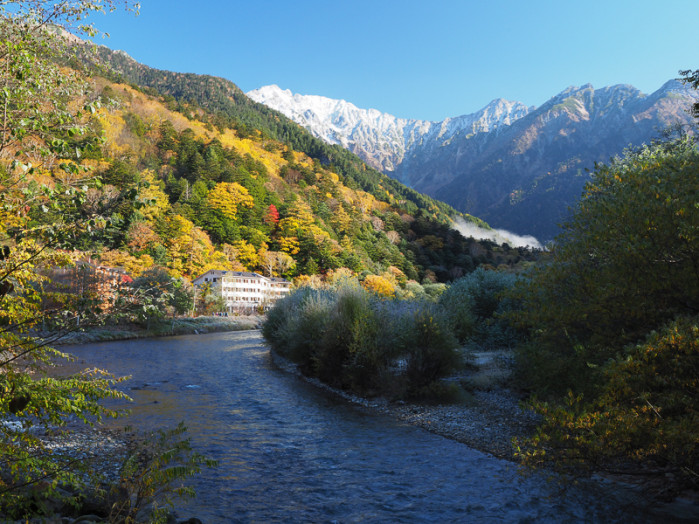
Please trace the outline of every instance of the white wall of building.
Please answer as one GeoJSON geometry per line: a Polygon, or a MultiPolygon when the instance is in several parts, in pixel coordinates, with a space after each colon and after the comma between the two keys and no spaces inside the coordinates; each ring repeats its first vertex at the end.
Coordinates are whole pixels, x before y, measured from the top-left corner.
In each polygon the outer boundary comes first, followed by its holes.
{"type": "Polygon", "coordinates": [[[198,287],[209,284],[213,292],[222,297],[226,304],[226,309],[231,312],[241,309],[256,309],[260,307],[269,307],[277,300],[287,295],[290,291],[291,283],[283,279],[275,278],[268,278],[256,273],[218,270],[211,270],[194,279],[193,284],[198,287]]]}

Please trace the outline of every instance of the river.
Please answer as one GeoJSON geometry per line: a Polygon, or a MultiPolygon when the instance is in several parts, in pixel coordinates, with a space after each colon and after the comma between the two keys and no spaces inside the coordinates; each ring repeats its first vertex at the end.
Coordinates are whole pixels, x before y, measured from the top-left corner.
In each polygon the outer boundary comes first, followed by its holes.
{"type": "Polygon", "coordinates": [[[591,485],[565,488],[541,476],[522,476],[513,464],[428,432],[355,407],[321,392],[298,378],[275,369],[260,333],[252,331],[91,344],[62,348],[79,358],[78,365],[103,367],[117,375],[132,375],[124,387],[133,399],[131,416],[115,423],[146,430],[172,426],[184,420],[195,450],[219,461],[219,467],[206,470],[192,481],[198,497],[176,508],[181,516],[196,516],[205,522],[600,522],[653,522],[638,500],[620,490],[591,485]]]}

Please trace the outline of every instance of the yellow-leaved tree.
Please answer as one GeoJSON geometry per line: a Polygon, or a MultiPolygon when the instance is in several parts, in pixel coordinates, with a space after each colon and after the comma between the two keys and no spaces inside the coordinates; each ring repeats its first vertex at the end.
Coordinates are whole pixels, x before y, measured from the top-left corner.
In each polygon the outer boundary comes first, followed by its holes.
{"type": "Polygon", "coordinates": [[[75,187],[71,181],[81,180],[85,170],[78,159],[94,140],[76,148],[74,139],[88,135],[87,116],[96,110],[85,81],[78,73],[61,69],[54,60],[70,58],[69,42],[59,32],[48,28],[70,28],[94,35],[93,27],[84,25],[85,18],[93,12],[113,9],[117,2],[110,0],[79,0],[68,2],[36,0],[30,2],[0,2],[0,98],[4,109],[0,124],[0,312],[0,439],[0,520],[30,519],[48,497],[55,496],[58,485],[78,484],[73,459],[47,450],[36,429],[59,428],[76,418],[90,424],[104,417],[118,414],[99,403],[104,398],[125,398],[124,394],[114,388],[115,379],[102,370],[91,370],[60,378],[48,375],[47,364],[69,356],[51,347],[58,336],[73,328],[78,316],[100,313],[87,296],[72,302],[69,311],[56,297],[47,305],[44,287],[47,280],[42,274],[49,268],[70,266],[73,262],[68,255],[77,239],[85,239],[105,225],[106,220],[87,211],[88,187],[75,187]],[[56,180],[51,184],[42,185],[34,179],[40,168],[43,180],[56,180]],[[26,488],[31,486],[33,497],[26,497],[26,488]]]}
{"type": "Polygon", "coordinates": [[[378,295],[391,298],[395,296],[395,285],[388,279],[378,275],[369,275],[362,281],[362,285],[365,289],[378,295]]]}
{"type": "Polygon", "coordinates": [[[246,269],[253,270],[259,265],[260,261],[259,255],[255,247],[244,240],[238,240],[233,243],[233,247],[236,251],[236,259],[245,266],[246,269]]]}
{"type": "Polygon", "coordinates": [[[254,204],[254,200],[246,188],[235,182],[231,183],[225,182],[220,182],[207,194],[207,200],[210,207],[221,212],[227,217],[235,221],[239,207],[246,207],[251,208],[254,204]]]}

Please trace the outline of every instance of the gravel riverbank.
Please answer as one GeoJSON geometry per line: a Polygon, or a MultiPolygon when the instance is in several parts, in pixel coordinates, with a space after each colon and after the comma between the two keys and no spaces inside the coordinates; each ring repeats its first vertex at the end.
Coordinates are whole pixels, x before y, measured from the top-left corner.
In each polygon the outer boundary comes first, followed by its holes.
{"type": "Polygon", "coordinates": [[[511,390],[501,385],[507,373],[501,358],[502,352],[477,353],[473,369],[455,379],[481,386],[474,387],[468,400],[457,404],[431,404],[402,402],[390,402],[385,399],[366,399],[331,387],[316,379],[305,377],[293,363],[270,351],[272,362],[279,368],[361,407],[390,416],[467,445],[500,458],[513,459],[512,438],[532,434],[539,419],[532,411],[521,408],[519,397],[511,390]]]}
{"type": "Polygon", "coordinates": [[[88,471],[106,483],[114,483],[119,481],[121,467],[128,456],[135,446],[135,439],[134,434],[118,430],[82,426],[67,433],[60,433],[40,437],[48,451],[53,454],[71,457],[84,463],[88,471]]]}
{"type": "Polygon", "coordinates": [[[519,399],[509,390],[502,389],[495,391],[475,391],[468,405],[428,405],[408,403],[390,403],[383,401],[370,401],[369,406],[377,411],[397,418],[408,423],[413,424],[432,432],[457,441],[500,458],[513,459],[512,438],[526,436],[534,431],[538,419],[535,414],[520,407],[519,399]]]}

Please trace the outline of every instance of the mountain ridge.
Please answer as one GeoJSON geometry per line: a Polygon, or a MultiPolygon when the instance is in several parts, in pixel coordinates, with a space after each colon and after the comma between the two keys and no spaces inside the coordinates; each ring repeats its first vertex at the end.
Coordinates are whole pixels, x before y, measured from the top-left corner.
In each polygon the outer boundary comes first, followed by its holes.
{"type": "Polygon", "coordinates": [[[245,93],[249,98],[281,112],[310,131],[317,137],[329,143],[341,145],[354,153],[372,151],[373,155],[361,155],[371,166],[384,171],[394,171],[408,149],[426,138],[447,140],[457,134],[468,130],[472,133],[488,132],[502,125],[507,125],[526,114],[529,108],[519,102],[511,102],[504,99],[495,99],[479,111],[471,114],[465,114],[438,121],[399,118],[375,109],[362,109],[349,102],[316,95],[305,95],[295,94],[276,85],[270,85],[245,93]],[[367,145],[372,139],[376,147],[367,145]]]}
{"type": "Polygon", "coordinates": [[[384,134],[373,122],[398,118],[388,115],[372,113],[373,119],[358,120],[365,113],[348,102],[334,101],[335,105],[353,113],[352,125],[321,122],[312,125],[297,115],[314,108],[291,104],[311,100],[280,89],[263,88],[247,93],[252,99],[269,104],[325,140],[328,129],[332,128],[337,141],[365,160],[406,185],[450,204],[459,210],[484,218],[493,226],[548,239],[553,238],[569,207],[576,202],[588,177],[587,172],[598,162],[606,162],[629,146],[635,147],[659,137],[672,125],[692,125],[694,120],[686,111],[699,97],[695,91],[677,80],[669,80],[653,93],[647,94],[628,84],[619,84],[596,89],[590,84],[568,87],[537,107],[496,99],[477,112],[436,122],[403,120],[405,133],[384,134]],[[408,127],[407,122],[421,122],[408,127]]]}

